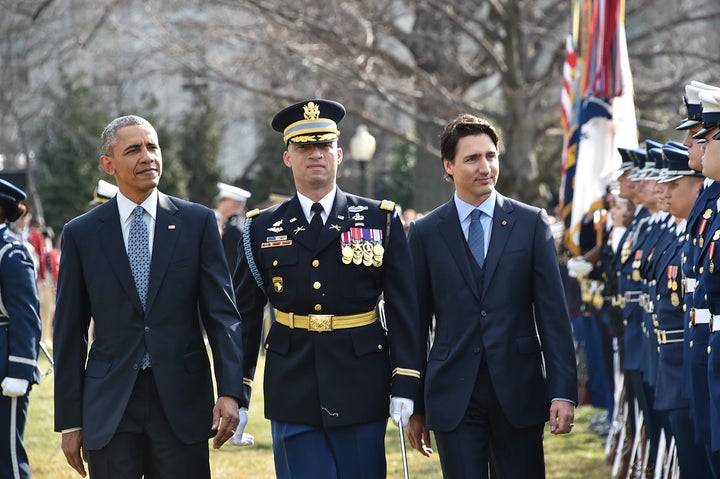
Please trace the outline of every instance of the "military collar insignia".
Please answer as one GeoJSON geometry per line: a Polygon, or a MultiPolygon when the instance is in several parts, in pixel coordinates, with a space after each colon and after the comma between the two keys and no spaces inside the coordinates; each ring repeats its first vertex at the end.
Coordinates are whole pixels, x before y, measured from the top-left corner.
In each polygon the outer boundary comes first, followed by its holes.
{"type": "Polygon", "coordinates": [[[296,235],[300,232],[305,230],[304,226],[300,225],[294,230],[294,234],[296,235]]]}
{"type": "Polygon", "coordinates": [[[340,225],[334,224],[332,224],[329,228],[329,229],[333,229],[337,231],[340,231],[341,229],[340,225]]]}

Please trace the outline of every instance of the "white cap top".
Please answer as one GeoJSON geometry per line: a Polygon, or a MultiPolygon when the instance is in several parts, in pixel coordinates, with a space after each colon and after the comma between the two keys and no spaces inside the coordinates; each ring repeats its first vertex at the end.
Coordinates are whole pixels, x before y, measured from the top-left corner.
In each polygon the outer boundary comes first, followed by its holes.
{"type": "Polygon", "coordinates": [[[694,80],[689,84],[701,90],[720,90],[720,87],[719,87],[694,80]]]}
{"type": "Polygon", "coordinates": [[[96,189],[96,194],[101,197],[107,199],[112,198],[116,194],[118,190],[117,186],[108,182],[104,180],[100,179],[98,182],[96,189]]]}
{"type": "Polygon", "coordinates": [[[699,92],[699,97],[702,104],[703,110],[703,115],[710,113],[720,113],[720,89],[716,90],[704,90],[699,92]]]}
{"type": "Polygon", "coordinates": [[[219,191],[218,199],[230,199],[235,201],[242,202],[246,201],[251,195],[251,193],[241,188],[230,185],[225,183],[220,182],[216,184],[218,185],[219,191]]]}

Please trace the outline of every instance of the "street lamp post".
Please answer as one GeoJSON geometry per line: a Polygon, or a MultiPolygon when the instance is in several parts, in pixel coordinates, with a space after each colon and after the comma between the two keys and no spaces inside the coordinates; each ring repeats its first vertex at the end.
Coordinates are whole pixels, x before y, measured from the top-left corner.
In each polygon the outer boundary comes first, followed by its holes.
{"type": "Polygon", "coordinates": [[[356,132],[350,141],[350,152],[353,159],[359,163],[360,171],[360,196],[367,196],[367,189],[366,166],[373,156],[376,148],[376,140],[369,132],[367,126],[360,124],[356,132]]]}

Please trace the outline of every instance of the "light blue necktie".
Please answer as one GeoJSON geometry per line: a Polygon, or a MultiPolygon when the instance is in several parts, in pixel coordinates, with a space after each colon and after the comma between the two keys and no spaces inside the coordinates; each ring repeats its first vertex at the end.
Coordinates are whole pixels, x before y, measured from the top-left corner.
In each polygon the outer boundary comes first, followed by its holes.
{"type": "Polygon", "coordinates": [[[484,231],[481,222],[482,211],[475,209],[471,212],[471,219],[468,232],[468,244],[473,255],[478,265],[482,268],[485,256],[484,251],[484,231]]]}
{"type": "MultiPolygon", "coordinates": [[[[143,206],[136,206],[134,210],[134,215],[130,225],[128,244],[128,256],[132,273],[141,303],[144,311],[146,308],[146,304],[148,287],[150,264],[149,237],[148,229],[143,217],[144,211],[143,206]]],[[[141,369],[146,369],[150,363],[149,354],[146,352],[143,357],[141,365],[141,369]]]]}

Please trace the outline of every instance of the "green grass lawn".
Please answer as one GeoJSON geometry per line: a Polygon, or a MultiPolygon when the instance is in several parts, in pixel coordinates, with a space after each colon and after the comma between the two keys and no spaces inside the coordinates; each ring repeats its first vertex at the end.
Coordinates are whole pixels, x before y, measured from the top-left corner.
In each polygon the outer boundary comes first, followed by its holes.
{"type": "MultiPolygon", "coordinates": [[[[589,421],[598,410],[588,407],[581,407],[576,412],[575,427],[572,434],[564,436],[552,436],[547,428],[545,441],[547,477],[558,479],[597,479],[610,477],[609,467],[605,465],[602,439],[589,430],[589,421]]],[[[219,450],[211,450],[210,458],[213,477],[224,479],[264,479],[274,477],[269,420],[263,418],[262,397],[262,373],[263,360],[261,356],[254,388],[255,392],[250,410],[250,420],[246,431],[255,435],[255,445],[248,447],[237,447],[226,444],[219,450]]],[[[65,479],[80,477],[67,465],[60,447],[60,434],[53,432],[53,377],[51,372],[31,393],[30,408],[25,440],[30,459],[33,479],[65,479]]],[[[428,459],[422,456],[416,451],[408,449],[410,477],[414,479],[433,479],[442,478],[437,454],[428,459]]],[[[387,430],[386,441],[388,469],[388,478],[402,478],[403,474],[398,429],[390,423],[387,430]]],[[[49,364],[41,357],[41,370],[46,371],[49,364]]]]}

